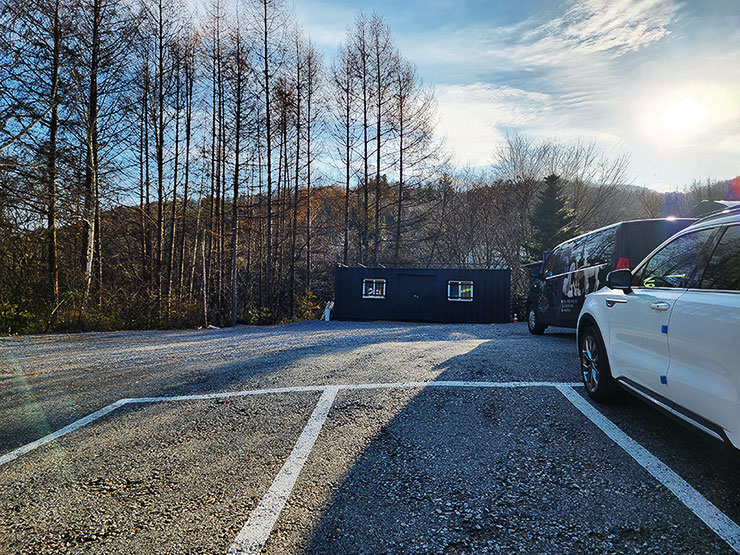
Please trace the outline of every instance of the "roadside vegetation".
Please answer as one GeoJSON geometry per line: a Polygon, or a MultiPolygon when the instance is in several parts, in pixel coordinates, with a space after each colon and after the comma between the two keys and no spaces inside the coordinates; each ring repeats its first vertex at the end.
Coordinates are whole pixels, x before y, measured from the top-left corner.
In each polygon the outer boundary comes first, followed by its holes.
{"type": "MultiPolygon", "coordinates": [[[[532,245],[541,242],[543,216],[532,212],[546,191],[545,176],[556,176],[568,229],[589,230],[621,219],[662,216],[667,200],[664,194],[629,185],[628,158],[611,156],[589,141],[561,144],[512,134],[492,157],[492,170],[476,171],[454,167],[436,131],[436,106],[432,88],[424,85],[412,62],[403,56],[382,16],[359,14],[332,59],[324,60],[286,3],[279,0],[211,1],[202,12],[173,0],[145,0],[139,4],[121,0],[7,0],[0,11],[0,333],[256,324],[317,317],[332,294],[335,264],[490,267],[511,266],[515,292],[523,291],[527,278],[520,266],[532,257],[532,245]]],[[[695,186],[681,198],[670,197],[672,215],[692,207],[691,196],[729,199],[727,181],[695,186]]]]}

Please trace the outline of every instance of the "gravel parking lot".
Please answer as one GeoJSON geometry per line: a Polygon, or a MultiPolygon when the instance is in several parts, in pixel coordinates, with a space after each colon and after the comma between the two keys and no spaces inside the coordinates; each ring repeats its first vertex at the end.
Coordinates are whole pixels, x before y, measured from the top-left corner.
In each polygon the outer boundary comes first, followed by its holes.
{"type": "Polygon", "coordinates": [[[525,325],[435,325],[388,323],[306,322],[284,326],[154,332],[128,332],[0,338],[0,553],[215,553],[259,551],[267,553],[468,553],[475,552],[722,553],[740,550],[740,467],[725,452],[634,399],[594,409],[571,384],[579,379],[574,332],[550,329],[543,337],[530,337],[525,325]],[[103,409],[105,414],[81,423],[80,419],[103,409]],[[673,492],[676,477],[687,482],[673,492]],[[640,445],[648,455],[633,456],[640,445]]]}

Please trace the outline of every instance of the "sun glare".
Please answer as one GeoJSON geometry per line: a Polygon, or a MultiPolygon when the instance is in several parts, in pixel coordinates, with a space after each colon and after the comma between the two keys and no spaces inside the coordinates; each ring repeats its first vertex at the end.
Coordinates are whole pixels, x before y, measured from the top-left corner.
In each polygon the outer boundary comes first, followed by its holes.
{"type": "Polygon", "coordinates": [[[671,105],[663,112],[662,121],[665,129],[671,132],[684,134],[689,132],[703,122],[706,118],[709,112],[706,105],[691,98],[684,98],[675,102],[671,105]]]}
{"type": "Polygon", "coordinates": [[[740,104],[736,93],[722,86],[711,83],[693,83],[670,89],[654,89],[637,105],[636,124],[641,133],[651,144],[660,148],[675,148],[685,146],[719,131],[729,122],[740,117],[740,104]]]}

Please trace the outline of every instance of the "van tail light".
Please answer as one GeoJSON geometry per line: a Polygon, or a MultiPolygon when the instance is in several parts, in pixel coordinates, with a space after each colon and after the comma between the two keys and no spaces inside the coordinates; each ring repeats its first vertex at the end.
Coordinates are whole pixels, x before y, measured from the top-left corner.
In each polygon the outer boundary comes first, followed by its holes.
{"type": "Polygon", "coordinates": [[[620,257],[617,264],[616,268],[617,270],[624,269],[630,269],[630,263],[629,258],[624,257],[620,257]]]}

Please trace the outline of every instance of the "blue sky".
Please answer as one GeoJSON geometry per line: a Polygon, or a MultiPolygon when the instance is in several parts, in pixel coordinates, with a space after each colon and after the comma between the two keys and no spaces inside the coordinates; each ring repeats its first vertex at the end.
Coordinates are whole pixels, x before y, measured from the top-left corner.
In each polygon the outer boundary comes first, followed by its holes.
{"type": "Polygon", "coordinates": [[[424,81],[435,88],[439,107],[439,133],[445,135],[458,163],[479,166],[495,164],[495,151],[506,131],[519,131],[538,137],[566,141],[594,139],[610,154],[630,154],[633,183],[673,191],[697,178],[727,179],[740,175],[740,0],[685,1],[661,0],[481,1],[415,0],[407,1],[295,0],[299,23],[329,57],[360,10],[382,14],[391,27],[403,54],[416,64],[424,81]]]}

